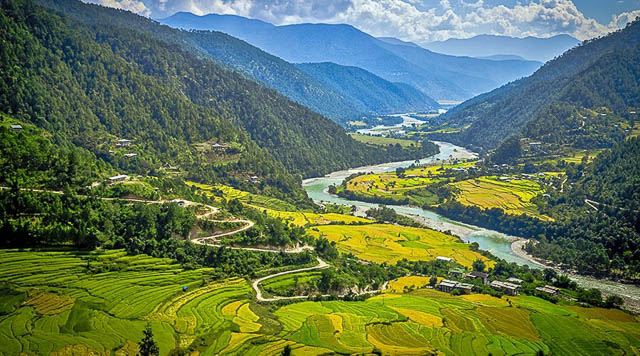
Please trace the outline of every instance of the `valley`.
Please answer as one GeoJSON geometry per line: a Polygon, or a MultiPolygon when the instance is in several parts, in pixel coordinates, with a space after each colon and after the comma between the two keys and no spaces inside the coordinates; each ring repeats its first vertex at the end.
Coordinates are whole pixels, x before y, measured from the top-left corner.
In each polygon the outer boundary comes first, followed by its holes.
{"type": "MultiPolygon", "coordinates": [[[[540,37],[479,36],[430,43],[470,57],[431,52],[426,41],[390,37],[388,17],[367,13],[367,21],[387,20],[372,36],[346,20],[323,22],[321,13],[341,10],[308,6],[315,23],[303,23],[296,16],[265,21],[245,16],[253,5],[229,12],[239,15],[206,14],[207,8],[183,12],[186,3],[151,0],[133,2],[9,0],[0,2],[0,212],[0,355],[189,355],[632,355],[640,352],[640,163],[638,67],[638,19],[623,28],[611,23],[600,37],[546,33],[540,37]]],[[[451,37],[442,31],[430,40],[451,37]]],[[[468,9],[490,6],[480,1],[468,9]]],[[[281,9],[296,10],[285,0],[281,9]]],[[[354,3],[348,12],[363,10],[354,3]]]]}

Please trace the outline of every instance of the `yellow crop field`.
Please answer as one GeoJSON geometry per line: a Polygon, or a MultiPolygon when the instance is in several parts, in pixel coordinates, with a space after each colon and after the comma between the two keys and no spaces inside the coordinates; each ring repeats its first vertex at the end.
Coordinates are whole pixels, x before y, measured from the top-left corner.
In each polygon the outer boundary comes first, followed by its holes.
{"type": "Polygon", "coordinates": [[[451,169],[464,168],[468,168],[475,165],[475,161],[453,164],[424,166],[406,170],[405,175],[401,177],[394,172],[388,172],[377,174],[367,174],[356,177],[346,182],[346,189],[364,197],[379,197],[389,199],[394,199],[400,201],[408,199],[410,204],[423,205],[426,203],[432,205],[436,203],[426,196],[420,198],[406,194],[409,191],[422,188],[425,188],[431,184],[449,180],[452,173],[451,169]]]}
{"type": "Polygon", "coordinates": [[[256,332],[262,327],[258,322],[259,318],[250,308],[250,303],[245,303],[237,309],[236,314],[237,316],[232,321],[239,326],[241,332],[245,333],[256,332]]]}
{"type": "Polygon", "coordinates": [[[294,212],[273,210],[271,209],[264,209],[255,207],[262,211],[266,211],[268,215],[280,218],[284,220],[287,220],[293,224],[298,226],[317,225],[325,225],[333,223],[348,224],[354,224],[371,223],[374,221],[368,219],[345,214],[331,213],[294,212]]]}
{"type": "MultiPolygon", "coordinates": [[[[429,285],[430,277],[422,276],[404,276],[389,282],[387,287],[387,291],[393,293],[401,293],[407,288],[411,288],[415,289],[422,288],[429,285]]],[[[440,280],[443,278],[437,278],[440,280]]]]}
{"type": "Polygon", "coordinates": [[[331,225],[319,226],[309,230],[310,234],[317,238],[324,235],[329,241],[335,241],[339,250],[348,253],[352,253],[360,259],[380,263],[384,262],[394,263],[403,258],[410,260],[435,260],[438,256],[449,257],[453,259],[461,265],[470,267],[474,260],[479,259],[486,261],[490,267],[494,263],[478,253],[470,250],[468,245],[461,242],[458,238],[428,229],[405,227],[388,224],[372,224],[359,226],[331,225]]]}
{"type": "Polygon", "coordinates": [[[499,208],[510,214],[525,214],[545,220],[553,220],[549,217],[538,213],[536,206],[530,200],[545,191],[537,182],[525,179],[512,179],[509,181],[503,181],[496,177],[481,177],[476,179],[472,179],[454,183],[451,184],[460,190],[456,195],[456,200],[464,205],[475,206],[486,209],[499,208]]]}
{"type": "Polygon", "coordinates": [[[432,314],[427,313],[411,309],[406,308],[394,307],[390,308],[400,313],[405,316],[410,320],[417,323],[425,326],[434,327],[443,327],[443,320],[439,317],[432,314]]]}
{"type": "Polygon", "coordinates": [[[67,295],[60,295],[36,290],[32,290],[27,293],[27,298],[24,302],[24,305],[32,306],[38,314],[49,315],[59,314],[67,310],[70,310],[74,305],[74,299],[67,295]]]}
{"type": "Polygon", "coordinates": [[[246,204],[259,206],[265,208],[287,211],[294,211],[297,209],[291,204],[279,199],[251,193],[236,189],[232,187],[218,184],[216,185],[210,185],[198,183],[190,181],[186,181],[185,184],[189,186],[199,188],[206,196],[215,198],[216,202],[221,203],[225,200],[229,200],[236,199],[246,204]]]}

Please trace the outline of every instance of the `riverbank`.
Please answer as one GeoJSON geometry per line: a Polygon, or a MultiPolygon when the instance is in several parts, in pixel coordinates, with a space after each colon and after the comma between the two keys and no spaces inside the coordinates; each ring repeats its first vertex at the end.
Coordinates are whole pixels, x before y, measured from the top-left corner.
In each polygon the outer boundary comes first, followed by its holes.
{"type": "Polygon", "coordinates": [[[511,250],[521,258],[525,259],[543,268],[550,268],[561,274],[566,274],[572,280],[576,282],[583,288],[596,288],[601,291],[602,295],[606,297],[610,295],[617,295],[623,298],[625,309],[635,313],[640,313],[640,297],[637,293],[638,289],[637,285],[622,283],[608,279],[604,279],[570,273],[553,266],[547,265],[543,263],[531,255],[523,248],[530,240],[519,238],[511,243],[511,250]]]}

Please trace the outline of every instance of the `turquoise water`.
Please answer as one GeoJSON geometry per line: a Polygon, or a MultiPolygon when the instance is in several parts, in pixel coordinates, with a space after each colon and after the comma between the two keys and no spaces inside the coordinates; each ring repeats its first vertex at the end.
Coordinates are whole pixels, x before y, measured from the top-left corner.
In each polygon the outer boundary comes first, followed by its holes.
{"type": "MultiPolygon", "coordinates": [[[[511,250],[510,245],[514,238],[498,232],[473,226],[450,220],[435,213],[417,207],[386,205],[401,214],[419,216],[428,220],[427,225],[442,231],[451,230],[465,242],[477,242],[481,249],[491,252],[492,254],[509,262],[515,262],[521,265],[528,265],[533,268],[539,268],[533,263],[514,254],[511,250]]],[[[334,172],[324,177],[305,180],[303,184],[308,194],[314,201],[331,203],[358,207],[366,209],[379,206],[377,204],[350,200],[327,193],[327,188],[331,185],[339,185],[345,178],[354,173],[365,172],[379,173],[393,171],[397,168],[409,166],[416,161],[403,161],[363,167],[342,171],[334,172]]],[[[440,147],[440,154],[420,160],[419,165],[448,159],[453,154],[462,154],[468,156],[475,155],[461,147],[446,142],[436,142],[440,147]]]]}

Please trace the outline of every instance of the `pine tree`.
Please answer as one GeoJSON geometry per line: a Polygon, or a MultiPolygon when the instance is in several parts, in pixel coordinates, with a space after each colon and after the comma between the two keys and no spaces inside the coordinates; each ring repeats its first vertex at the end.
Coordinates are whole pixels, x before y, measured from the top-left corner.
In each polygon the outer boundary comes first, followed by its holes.
{"type": "Polygon", "coordinates": [[[153,338],[153,335],[150,324],[147,324],[143,332],[144,336],[139,345],[139,356],[154,356],[159,355],[159,349],[156,343],[153,338]]]}

